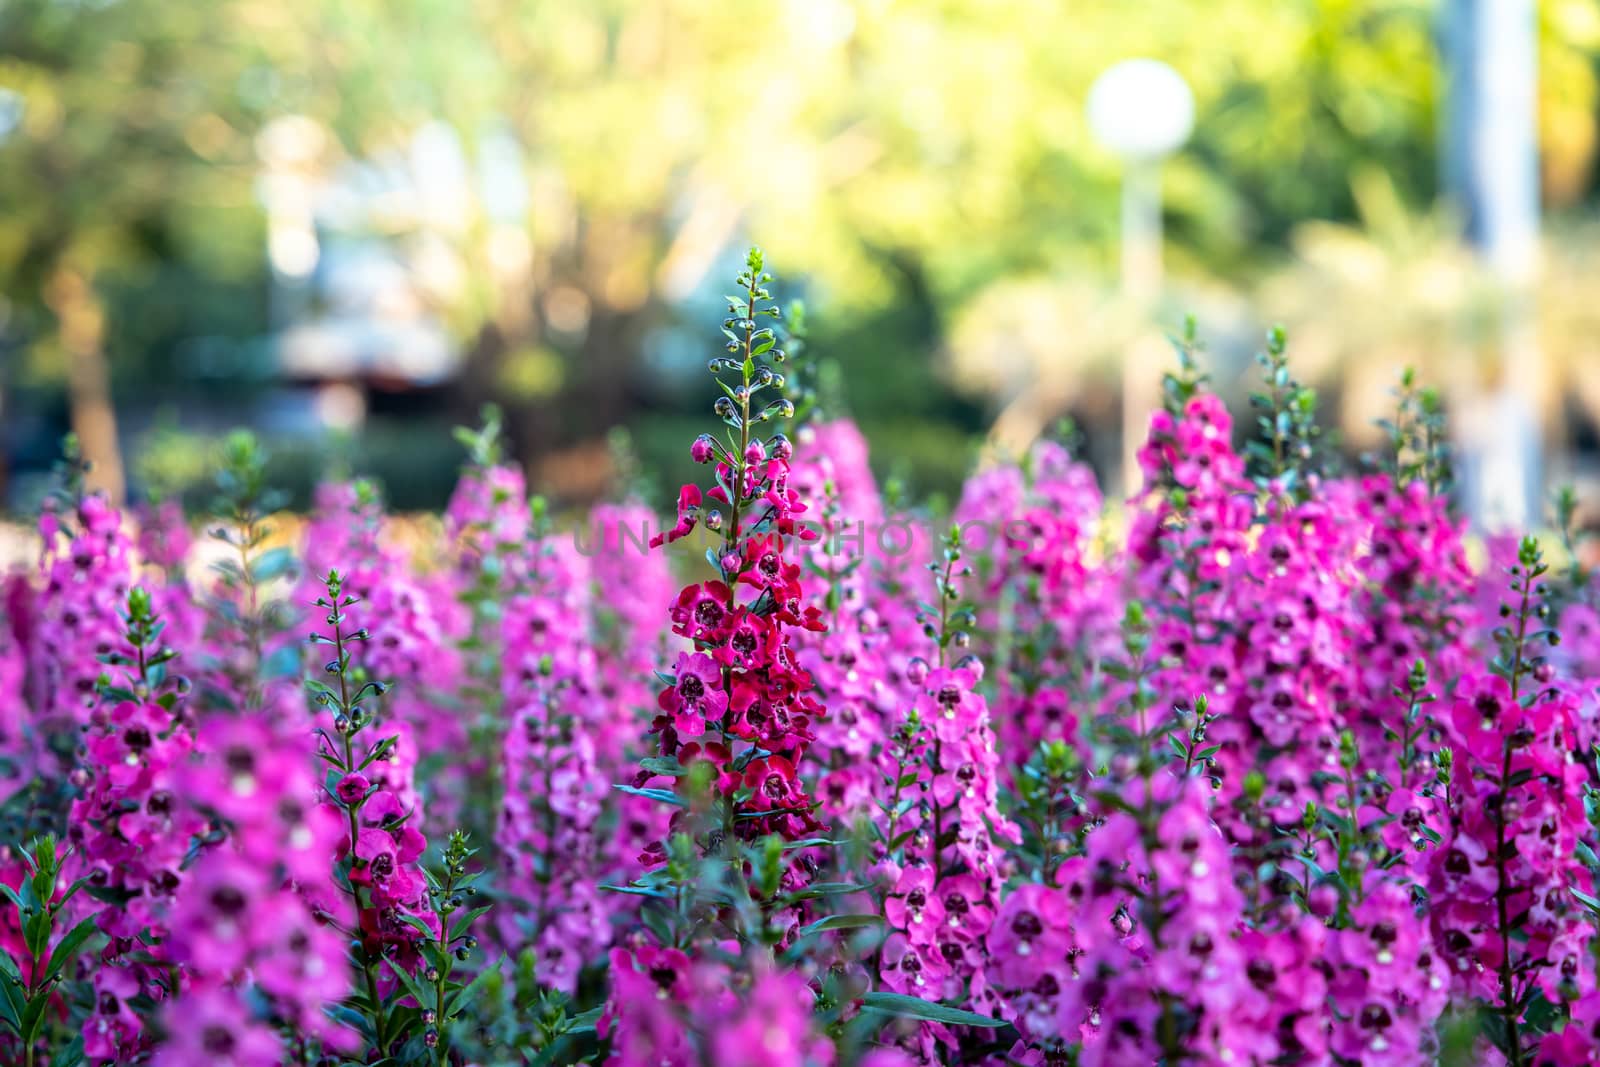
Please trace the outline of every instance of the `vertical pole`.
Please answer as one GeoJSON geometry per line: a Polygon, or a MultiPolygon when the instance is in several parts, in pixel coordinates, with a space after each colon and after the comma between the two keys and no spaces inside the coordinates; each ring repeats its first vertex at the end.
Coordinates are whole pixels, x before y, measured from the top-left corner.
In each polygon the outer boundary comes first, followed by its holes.
{"type": "Polygon", "coordinates": [[[1496,282],[1499,332],[1492,343],[1498,348],[1498,371],[1491,392],[1467,427],[1468,497],[1475,521],[1482,526],[1526,526],[1539,517],[1539,469],[1542,433],[1538,423],[1539,404],[1547,392],[1532,312],[1538,257],[1539,219],[1536,116],[1537,62],[1535,0],[1451,0],[1444,10],[1449,97],[1443,154],[1446,186],[1464,217],[1466,238],[1496,282]]]}
{"type": "MultiPolygon", "coordinates": [[[[1160,160],[1131,158],[1125,162],[1121,202],[1121,283],[1125,298],[1143,315],[1156,306],[1162,286],[1162,237],[1160,160]]],[[[1162,357],[1152,339],[1144,337],[1143,332],[1124,354],[1122,380],[1122,470],[1125,495],[1134,495],[1141,485],[1136,453],[1143,442],[1150,413],[1159,401],[1160,366],[1162,357]]]]}

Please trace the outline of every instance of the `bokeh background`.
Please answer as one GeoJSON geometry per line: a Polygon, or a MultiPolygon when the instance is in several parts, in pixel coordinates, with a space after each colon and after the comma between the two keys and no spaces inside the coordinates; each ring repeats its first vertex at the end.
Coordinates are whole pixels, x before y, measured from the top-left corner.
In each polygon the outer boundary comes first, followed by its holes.
{"type": "Polygon", "coordinates": [[[302,495],[330,468],[377,475],[399,509],[438,507],[462,458],[448,431],[496,401],[536,485],[576,505],[605,493],[616,479],[609,429],[628,426],[643,469],[665,488],[705,419],[721,294],[749,242],[764,246],[784,297],[803,297],[823,405],[860,420],[881,469],[928,493],[950,490],[983,447],[1014,448],[1069,416],[1108,483],[1119,481],[1123,430],[1165,356],[1161,333],[1194,313],[1224,394],[1242,400],[1266,326],[1284,324],[1299,373],[1322,390],[1324,417],[1352,457],[1367,445],[1402,365],[1442,387],[1470,466],[1499,475],[1526,510],[1549,482],[1592,479],[1600,398],[1600,287],[1595,160],[1600,126],[1600,5],[1591,0],[308,0],[7,0],[0,8],[0,498],[14,515],[36,502],[65,431],[76,428],[104,486],[120,496],[201,492],[216,439],[231,425],[253,426],[275,449],[279,481],[302,495]],[[1132,286],[1123,267],[1123,161],[1090,127],[1085,104],[1097,76],[1136,55],[1169,63],[1194,94],[1193,134],[1160,168],[1161,275],[1132,286]]]}

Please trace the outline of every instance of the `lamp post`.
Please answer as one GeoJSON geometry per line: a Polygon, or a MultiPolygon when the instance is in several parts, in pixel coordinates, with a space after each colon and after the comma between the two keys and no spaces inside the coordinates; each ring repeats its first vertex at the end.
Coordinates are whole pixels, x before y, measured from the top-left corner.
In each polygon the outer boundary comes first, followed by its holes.
{"type": "MultiPolygon", "coordinates": [[[[1186,142],[1194,125],[1194,98],[1186,82],[1173,68],[1157,60],[1142,58],[1120,62],[1104,72],[1091,87],[1087,105],[1088,119],[1095,138],[1123,162],[1121,206],[1121,284],[1125,297],[1145,314],[1154,308],[1162,285],[1161,162],[1186,142]]],[[[1147,357],[1142,343],[1124,357],[1122,392],[1123,472],[1125,486],[1130,493],[1137,489],[1137,452],[1141,426],[1154,402],[1156,355],[1147,357]]]]}

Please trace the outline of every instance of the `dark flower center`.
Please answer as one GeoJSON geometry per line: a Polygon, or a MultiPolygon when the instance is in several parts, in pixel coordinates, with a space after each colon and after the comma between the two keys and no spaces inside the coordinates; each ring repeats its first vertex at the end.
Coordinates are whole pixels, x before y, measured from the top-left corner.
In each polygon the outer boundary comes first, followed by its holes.
{"type": "Polygon", "coordinates": [[[212,907],[220,914],[231,917],[241,914],[246,907],[247,901],[243,893],[233,886],[222,886],[212,892],[210,899],[212,907]]]}
{"type": "Polygon", "coordinates": [[[1370,1029],[1385,1030],[1393,1024],[1393,1019],[1387,1007],[1380,1004],[1367,1004],[1361,1011],[1359,1017],[1359,1025],[1364,1029],[1370,1029]]]}
{"type": "Polygon", "coordinates": [[[700,602],[695,609],[695,618],[698,623],[707,628],[715,628],[720,625],[724,616],[723,608],[713,600],[706,599],[700,602]]]}
{"type": "Polygon", "coordinates": [[[1484,720],[1492,721],[1498,718],[1500,709],[1498,700],[1491,694],[1483,693],[1478,696],[1475,701],[1475,709],[1484,720]]]}
{"type": "Polygon", "coordinates": [[[205,1028],[202,1034],[202,1047],[209,1053],[215,1056],[224,1056],[231,1055],[235,1047],[235,1039],[232,1033],[224,1027],[217,1025],[210,1025],[205,1028]]]}

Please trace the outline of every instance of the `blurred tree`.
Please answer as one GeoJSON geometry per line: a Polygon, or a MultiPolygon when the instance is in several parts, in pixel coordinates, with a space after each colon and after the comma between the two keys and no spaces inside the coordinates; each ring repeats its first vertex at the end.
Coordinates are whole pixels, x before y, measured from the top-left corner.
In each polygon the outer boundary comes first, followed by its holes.
{"type": "MultiPolygon", "coordinates": [[[[1092,145],[1082,108],[1087,85],[1112,61],[1140,54],[1166,59],[1189,79],[1199,104],[1195,139],[1166,171],[1168,265],[1181,292],[1251,283],[1285,262],[1294,228],[1311,218],[1346,223],[1359,215],[1351,173],[1382,170],[1406,211],[1425,210],[1435,197],[1438,64],[1434,0],[1148,0],[918,0],[382,0],[112,0],[96,4],[13,0],[0,26],[0,120],[21,116],[0,142],[0,283],[12,309],[10,329],[33,338],[31,366],[67,381],[128,336],[113,369],[170,345],[185,319],[134,329],[142,288],[117,284],[140,264],[180,260],[253,286],[265,269],[252,140],[270,116],[304,115],[330,133],[319,165],[368,199],[360,233],[402,248],[425,296],[468,355],[467,404],[494,392],[516,417],[525,453],[591,437],[643,404],[670,408],[682,400],[640,376],[641,357],[700,352],[670,329],[733,248],[755,239],[790,279],[807,276],[818,312],[812,335],[819,355],[838,357],[857,411],[874,419],[978,429],[982,411],[941,376],[937,356],[961,356],[960,387],[1004,404],[1016,372],[971,367],[1004,347],[975,323],[1008,321],[1009,292],[1068,287],[1074,298],[1049,337],[1030,333],[1028,363],[1048,367],[1059,403],[1099,385],[1115,354],[1080,339],[1122,316],[1097,282],[1115,269],[1117,163],[1092,145]],[[409,200],[384,183],[396,167],[413,176],[409,200]]],[[[1593,150],[1596,21],[1583,0],[1542,5],[1540,63],[1555,72],[1543,93],[1547,182],[1581,195],[1593,150]]],[[[91,410],[97,377],[85,373],[74,391],[91,410]]],[[[940,435],[893,434],[902,445],[940,435]]]]}
{"type": "Polygon", "coordinates": [[[776,0],[755,10],[718,0],[485,1],[466,8],[440,0],[398,0],[389,4],[283,5],[262,12],[274,40],[301,40],[318,61],[315,76],[286,87],[284,105],[325,121],[357,158],[411,150],[417,131],[443,118],[473,173],[510,160],[522,175],[523,203],[495,203],[490,180],[444,214],[420,212],[408,219],[419,252],[449,261],[434,296],[467,345],[478,389],[523,391],[524,431],[548,436],[616,417],[644,330],[697,291],[719,255],[748,235],[771,247],[774,261],[811,276],[841,337],[891,303],[911,308],[870,344],[885,351],[842,353],[853,387],[896,408],[939,408],[928,389],[895,388],[908,366],[944,349],[954,312],[997,280],[1037,272],[1107,269],[1115,237],[1116,163],[1092,147],[1081,106],[1087,86],[1107,63],[1129,54],[1160,54],[1193,81],[1202,112],[1194,150],[1176,163],[1169,185],[1170,232],[1189,271],[1234,274],[1260,264],[1261,243],[1282,240],[1295,219],[1353,211],[1345,176],[1355,162],[1379,160],[1408,197],[1423,203],[1433,192],[1433,55],[1429,6],[1413,0],[1275,4],[1221,0],[1205,8],[1164,0],[1134,8],[1110,1],[1065,5],[1037,0],[943,0],[927,3],[776,0]]]}
{"type": "Polygon", "coordinates": [[[117,323],[107,321],[107,291],[145,268],[188,259],[200,270],[217,270],[252,232],[248,139],[237,131],[245,115],[236,90],[247,58],[224,3],[201,0],[130,0],[93,4],[14,0],[0,17],[0,280],[5,315],[1,327],[28,340],[18,379],[63,380],[71,398],[71,421],[93,466],[90,480],[120,498],[123,486],[108,360],[117,323]]]}

